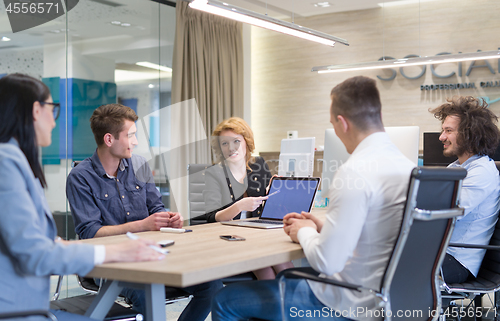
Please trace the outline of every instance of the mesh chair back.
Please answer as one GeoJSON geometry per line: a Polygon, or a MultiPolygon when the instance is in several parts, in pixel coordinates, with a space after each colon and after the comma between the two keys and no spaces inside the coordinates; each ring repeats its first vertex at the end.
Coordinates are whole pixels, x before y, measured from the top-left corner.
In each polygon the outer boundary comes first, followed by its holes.
{"type": "Polygon", "coordinates": [[[191,221],[192,225],[197,223],[193,221],[199,220],[202,222],[206,222],[204,216],[206,212],[205,209],[205,204],[204,200],[203,191],[205,187],[205,170],[212,165],[206,164],[188,164],[188,189],[189,211],[191,221]]]}
{"type": "Polygon", "coordinates": [[[429,320],[439,318],[440,299],[439,284],[437,279],[440,266],[444,257],[446,248],[454,226],[455,216],[460,214],[460,211],[451,212],[434,212],[436,211],[453,209],[458,206],[458,195],[461,185],[461,181],[466,175],[466,170],[459,168],[431,168],[421,167],[414,169],[411,176],[407,199],[400,233],[386,273],[383,279],[381,293],[388,297],[393,320],[407,319],[418,320],[429,320]],[[430,211],[423,215],[414,211],[415,208],[430,211]]]}

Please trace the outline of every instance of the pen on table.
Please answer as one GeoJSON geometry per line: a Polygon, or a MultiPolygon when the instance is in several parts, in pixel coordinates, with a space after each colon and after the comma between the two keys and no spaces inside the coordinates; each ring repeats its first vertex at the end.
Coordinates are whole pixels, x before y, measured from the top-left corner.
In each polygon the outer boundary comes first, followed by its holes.
{"type": "Polygon", "coordinates": [[[162,232],[169,233],[181,233],[192,232],[192,230],[191,229],[177,228],[164,227],[160,228],[161,233],[162,232]]]}
{"type": "MultiPolygon", "coordinates": [[[[169,253],[169,250],[163,249],[157,246],[153,245],[147,245],[151,248],[156,251],[160,253],[165,254],[169,253]]],[[[126,235],[129,239],[136,240],[140,238],[136,235],[130,232],[127,232],[126,235]]]]}

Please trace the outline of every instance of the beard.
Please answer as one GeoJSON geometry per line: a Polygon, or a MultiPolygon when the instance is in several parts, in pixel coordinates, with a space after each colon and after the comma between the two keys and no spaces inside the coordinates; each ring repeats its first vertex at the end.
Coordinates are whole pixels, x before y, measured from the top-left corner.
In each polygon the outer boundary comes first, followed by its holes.
{"type": "Polygon", "coordinates": [[[448,149],[447,150],[443,150],[443,155],[446,157],[450,157],[457,156],[459,155],[456,155],[455,151],[448,149]]]}
{"type": "Polygon", "coordinates": [[[465,152],[465,148],[455,145],[450,144],[450,148],[449,146],[448,148],[443,150],[443,155],[446,157],[458,157],[464,154],[465,152]]]}

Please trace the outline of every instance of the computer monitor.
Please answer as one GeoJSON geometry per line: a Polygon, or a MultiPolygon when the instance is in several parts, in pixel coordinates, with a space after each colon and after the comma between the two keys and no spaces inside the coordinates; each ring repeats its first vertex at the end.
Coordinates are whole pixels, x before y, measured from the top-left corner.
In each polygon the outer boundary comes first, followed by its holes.
{"type": "MultiPolygon", "coordinates": [[[[443,143],[439,139],[441,132],[423,132],[423,166],[447,166],[451,163],[458,159],[456,156],[447,157],[443,155],[443,143]]],[[[500,145],[491,157],[495,161],[500,161],[500,145]]]]}
{"type": "Polygon", "coordinates": [[[393,127],[385,127],[385,130],[391,140],[405,156],[413,162],[417,167],[418,165],[419,139],[420,137],[419,130],[419,126],[397,126],[393,127]]]}
{"type": "Polygon", "coordinates": [[[305,138],[282,139],[279,160],[278,175],[286,177],[312,177],[313,173],[314,163],[315,137],[309,137],[305,138]]]}
{"type": "Polygon", "coordinates": [[[447,157],[443,155],[443,143],[439,139],[441,132],[423,132],[423,166],[443,166],[445,167],[456,160],[457,160],[457,156],[447,157]]]}
{"type": "Polygon", "coordinates": [[[334,129],[326,129],[325,132],[324,148],[323,159],[322,182],[321,183],[321,196],[325,198],[329,197],[330,186],[333,181],[334,174],[340,166],[346,162],[350,155],[347,151],[344,145],[340,139],[336,134],[334,129]]]}
{"type": "MultiPolygon", "coordinates": [[[[344,145],[335,133],[334,129],[326,129],[325,134],[325,139],[323,164],[321,196],[325,198],[330,196],[329,195],[331,185],[335,173],[340,166],[347,161],[350,155],[347,152],[344,145]]],[[[417,166],[418,162],[419,140],[419,126],[399,126],[397,127],[385,127],[385,130],[391,140],[398,149],[417,166]]]]}

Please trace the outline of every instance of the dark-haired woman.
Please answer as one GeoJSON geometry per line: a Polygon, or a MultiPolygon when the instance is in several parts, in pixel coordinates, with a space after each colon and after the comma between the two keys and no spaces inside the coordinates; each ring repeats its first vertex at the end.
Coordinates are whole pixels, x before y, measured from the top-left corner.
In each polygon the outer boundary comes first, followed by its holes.
{"type": "MultiPolygon", "coordinates": [[[[51,135],[59,110],[59,104],[53,102],[48,87],[37,79],[21,74],[11,74],[0,79],[0,182],[0,207],[0,275],[0,312],[16,312],[49,308],[50,274],[76,274],[85,275],[92,270],[95,265],[110,262],[156,260],[164,257],[147,246],[154,242],[144,240],[130,241],[109,246],[96,246],[74,242],[63,241],[56,239],[56,226],[42,189],[47,185],[38,156],[39,147],[45,147],[51,144],[51,135]]],[[[88,320],[90,319],[59,311],[51,311],[61,320],[88,320]]]]}

